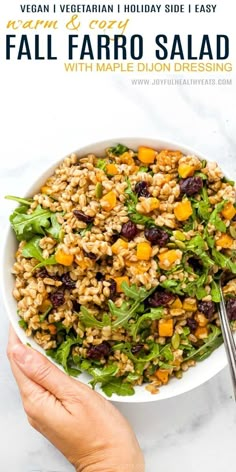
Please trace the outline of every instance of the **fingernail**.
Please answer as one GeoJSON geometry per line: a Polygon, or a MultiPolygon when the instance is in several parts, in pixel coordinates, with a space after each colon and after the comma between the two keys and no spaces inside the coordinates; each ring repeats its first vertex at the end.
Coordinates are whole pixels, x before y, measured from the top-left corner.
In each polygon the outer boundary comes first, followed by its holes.
{"type": "Polygon", "coordinates": [[[12,350],[12,355],[14,360],[19,366],[23,366],[32,359],[32,355],[29,348],[28,347],[23,345],[24,344],[20,344],[15,346],[14,346],[12,350]]]}

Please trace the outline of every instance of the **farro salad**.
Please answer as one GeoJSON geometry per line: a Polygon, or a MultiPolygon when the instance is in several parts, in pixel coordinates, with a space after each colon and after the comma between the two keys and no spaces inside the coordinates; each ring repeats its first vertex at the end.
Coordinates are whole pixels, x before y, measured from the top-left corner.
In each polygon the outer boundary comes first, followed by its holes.
{"type": "Polygon", "coordinates": [[[19,244],[13,269],[15,284],[13,295],[17,302],[20,326],[70,375],[78,376],[82,370],[91,374],[93,389],[98,383],[106,395],[134,395],[134,385],[145,385],[147,390],[154,394],[173,377],[180,379],[188,368],[207,358],[223,341],[216,307],[220,299],[218,280],[223,270],[228,273],[224,287],[227,309],[233,328],[236,328],[236,212],[234,183],[226,179],[217,164],[204,161],[193,155],[185,155],[179,151],[157,150],[142,146],[136,151],[120,144],[105,150],[102,158],[91,153],[79,159],[76,154],[69,155],[58,167],[36,195],[29,199],[7,196],[20,204],[9,218],[19,244]]]}

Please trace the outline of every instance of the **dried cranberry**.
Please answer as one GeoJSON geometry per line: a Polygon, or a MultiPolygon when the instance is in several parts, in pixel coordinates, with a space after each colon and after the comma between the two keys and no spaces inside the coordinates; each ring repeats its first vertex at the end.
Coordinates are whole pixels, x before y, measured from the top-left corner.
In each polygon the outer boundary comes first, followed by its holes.
{"type": "Polygon", "coordinates": [[[191,331],[195,331],[197,329],[198,325],[197,321],[193,318],[188,318],[187,321],[187,325],[190,329],[191,331]]]}
{"type": "Polygon", "coordinates": [[[131,221],[128,221],[122,225],[121,234],[121,235],[129,241],[133,239],[137,234],[138,233],[138,229],[136,225],[136,224],[131,221]]]}
{"type": "Polygon", "coordinates": [[[44,268],[40,268],[42,269],[37,270],[36,275],[37,278],[45,278],[49,277],[47,270],[44,268]]]}
{"type": "Polygon", "coordinates": [[[71,279],[69,272],[68,272],[64,274],[63,274],[61,278],[61,280],[66,288],[70,289],[74,289],[76,287],[76,283],[75,281],[71,279]]]}
{"type": "Polygon", "coordinates": [[[75,300],[73,300],[73,310],[78,313],[79,313],[81,308],[81,304],[79,303],[75,300]]]}
{"type": "Polygon", "coordinates": [[[78,210],[74,210],[73,212],[77,219],[84,222],[88,224],[93,222],[94,218],[90,216],[85,214],[82,212],[78,210]]]}
{"type": "Polygon", "coordinates": [[[114,299],[114,298],[116,294],[117,289],[117,285],[114,279],[109,279],[108,281],[110,284],[109,288],[110,290],[110,295],[109,297],[111,300],[114,299]]]}
{"type": "Polygon", "coordinates": [[[148,298],[148,304],[153,307],[156,307],[168,305],[170,302],[171,301],[175,298],[173,294],[169,292],[163,291],[156,291],[153,295],[148,298]]]}
{"type": "Polygon", "coordinates": [[[96,260],[97,259],[97,255],[92,252],[88,252],[88,254],[86,251],[85,255],[92,260],[96,260]]]}
{"type": "Polygon", "coordinates": [[[151,227],[153,228],[146,228],[144,232],[144,234],[147,240],[151,242],[151,244],[155,244],[161,246],[159,247],[164,247],[168,241],[169,240],[169,236],[165,231],[161,230],[156,227],[151,227]]]}
{"type": "Polygon", "coordinates": [[[148,183],[145,181],[140,181],[136,183],[135,188],[135,193],[140,197],[146,197],[146,198],[150,197],[150,193],[148,189],[148,183]]]}
{"type": "Polygon", "coordinates": [[[144,345],[142,344],[138,344],[134,346],[131,348],[132,355],[133,353],[134,355],[139,353],[142,349],[144,345]]]}
{"type": "Polygon", "coordinates": [[[101,272],[97,272],[96,276],[95,277],[97,281],[101,281],[104,280],[104,276],[101,272]]]}
{"type": "Polygon", "coordinates": [[[61,276],[59,275],[50,275],[49,273],[48,277],[56,281],[61,281],[61,276]]]}
{"type": "Polygon", "coordinates": [[[109,343],[105,341],[104,340],[101,344],[94,346],[89,347],[87,353],[87,357],[94,360],[99,360],[103,357],[108,357],[110,353],[111,349],[111,347],[109,343]]]}
{"type": "Polygon", "coordinates": [[[59,288],[59,289],[52,293],[51,293],[49,297],[52,303],[53,307],[58,307],[64,304],[65,300],[64,294],[64,290],[61,288],[59,288]]]}
{"type": "Polygon", "coordinates": [[[189,177],[185,179],[180,180],[179,184],[180,186],[181,193],[189,196],[193,195],[197,193],[202,189],[203,185],[203,181],[201,177],[195,176],[197,177],[189,177]]]}
{"type": "Polygon", "coordinates": [[[230,321],[235,321],[236,319],[236,298],[231,298],[227,301],[226,306],[226,308],[228,316],[230,321]]]}
{"type": "Polygon", "coordinates": [[[211,301],[200,301],[198,304],[198,310],[201,312],[209,319],[212,317],[215,312],[215,303],[211,301]]]}

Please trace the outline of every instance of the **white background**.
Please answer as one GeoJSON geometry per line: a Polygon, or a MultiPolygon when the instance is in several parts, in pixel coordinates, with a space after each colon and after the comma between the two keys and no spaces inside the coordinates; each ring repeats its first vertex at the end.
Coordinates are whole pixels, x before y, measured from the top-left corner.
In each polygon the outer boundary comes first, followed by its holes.
{"type": "MultiPolygon", "coordinates": [[[[53,63],[4,61],[4,26],[9,18],[21,18],[18,1],[10,0],[0,7],[0,50],[1,72],[0,78],[1,150],[0,170],[1,230],[12,207],[10,203],[3,200],[5,194],[24,194],[25,190],[50,163],[85,144],[108,138],[126,136],[153,136],[176,140],[196,148],[221,163],[222,167],[232,175],[236,176],[235,148],[236,142],[235,111],[235,82],[230,86],[133,86],[129,74],[115,74],[64,73],[63,60],[53,63]]],[[[118,406],[130,420],[137,433],[146,456],[147,472],[168,472],[174,468],[176,472],[188,468],[193,472],[198,472],[200,468],[221,472],[223,468],[231,468],[235,462],[235,447],[236,417],[228,374],[227,370],[209,383],[183,397],[156,404],[135,406],[129,405],[118,406]]],[[[29,472],[70,472],[70,467],[57,451],[27,425],[16,387],[9,369],[5,354],[8,324],[3,307],[1,308],[0,353],[0,471],[29,472]]],[[[129,31],[143,33],[147,47],[147,58],[152,61],[153,37],[157,34],[168,32],[186,34],[193,33],[198,39],[201,34],[227,34],[231,36],[232,60],[235,55],[235,9],[233,0],[218,0],[218,14],[212,15],[135,15],[129,31]]],[[[56,47],[64,59],[66,33],[63,28],[56,36],[56,47]]],[[[198,74],[197,78],[218,78],[213,74],[198,74]]],[[[132,78],[142,78],[136,73],[132,78]]],[[[26,18],[35,18],[31,13],[26,18]]],[[[235,73],[229,76],[235,80],[235,73]]],[[[157,74],[155,78],[165,78],[157,74]]]]}

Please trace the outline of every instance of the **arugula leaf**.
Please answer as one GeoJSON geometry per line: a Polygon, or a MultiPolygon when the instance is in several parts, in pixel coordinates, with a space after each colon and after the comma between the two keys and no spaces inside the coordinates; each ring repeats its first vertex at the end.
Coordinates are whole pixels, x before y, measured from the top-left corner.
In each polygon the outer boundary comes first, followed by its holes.
{"type": "Polygon", "coordinates": [[[200,201],[196,206],[198,215],[199,218],[204,221],[208,221],[210,216],[211,210],[211,208],[208,202],[204,201],[200,201]]]}
{"type": "Polygon", "coordinates": [[[30,206],[33,201],[33,199],[31,198],[22,198],[14,196],[7,195],[6,197],[5,195],[5,199],[6,199],[10,200],[15,201],[23,205],[30,206]]]}
{"type": "Polygon", "coordinates": [[[41,314],[39,318],[40,318],[40,322],[43,322],[46,318],[50,311],[52,310],[53,306],[51,303],[45,312],[41,314]]]}
{"type": "Polygon", "coordinates": [[[212,250],[212,255],[214,259],[216,265],[217,265],[223,269],[227,269],[234,274],[236,274],[236,263],[232,262],[230,258],[221,253],[214,248],[212,250]]]}
{"type": "Polygon", "coordinates": [[[48,234],[54,239],[61,242],[63,234],[62,233],[62,228],[61,224],[58,223],[57,215],[60,215],[57,213],[53,213],[50,218],[51,222],[51,226],[46,230],[47,234],[48,234]]]}
{"type": "Polygon", "coordinates": [[[58,263],[55,258],[55,257],[54,253],[53,255],[46,259],[45,259],[34,267],[34,270],[38,268],[44,267],[50,265],[56,265],[58,263]]]}
{"type": "Polygon", "coordinates": [[[221,203],[217,204],[211,215],[209,219],[209,223],[213,225],[215,228],[217,230],[224,233],[226,232],[226,226],[225,224],[220,217],[219,214],[222,210],[227,202],[227,200],[223,200],[221,203]]]}
{"type": "Polygon", "coordinates": [[[137,335],[141,325],[146,321],[152,321],[161,319],[163,315],[163,308],[159,307],[160,308],[155,308],[150,310],[150,312],[143,315],[139,317],[137,323],[133,325],[131,325],[132,327],[132,333],[134,341],[136,341],[137,335]]]}
{"type": "Polygon", "coordinates": [[[221,300],[221,296],[219,286],[214,280],[211,283],[211,293],[212,301],[216,303],[219,303],[221,300]]]}
{"type": "Polygon", "coordinates": [[[197,296],[196,297],[199,301],[207,295],[207,293],[204,287],[204,284],[205,286],[208,275],[208,271],[204,271],[204,273],[194,281],[187,284],[186,289],[185,287],[184,292],[188,294],[191,297],[197,296]]]}
{"type": "Polygon", "coordinates": [[[168,344],[164,346],[160,351],[160,356],[162,356],[168,361],[172,361],[174,360],[174,356],[170,346],[170,344],[168,344]]]}
{"type": "Polygon", "coordinates": [[[66,340],[55,350],[50,350],[46,351],[46,354],[54,359],[58,364],[62,365],[65,371],[69,374],[69,368],[68,364],[69,358],[71,351],[72,346],[78,344],[82,344],[82,339],[78,337],[76,338],[72,338],[68,336],[66,340]]]}
{"type": "Polygon", "coordinates": [[[211,324],[210,326],[211,332],[208,337],[204,340],[204,344],[198,348],[195,352],[190,353],[185,359],[186,360],[193,359],[199,362],[204,360],[211,355],[212,352],[218,347],[222,344],[223,340],[222,336],[221,331],[217,326],[211,324]]]}
{"type": "Polygon", "coordinates": [[[55,258],[55,254],[46,259],[44,259],[43,254],[43,252],[39,245],[41,238],[38,236],[36,236],[26,243],[22,251],[22,255],[26,258],[33,258],[39,261],[39,265],[38,263],[34,268],[34,270],[37,268],[49,265],[53,265],[57,264],[57,262],[55,258]]]}
{"type": "Polygon", "coordinates": [[[186,246],[188,251],[190,251],[197,255],[202,262],[203,266],[207,268],[208,268],[214,265],[214,262],[207,253],[205,247],[205,242],[201,236],[199,235],[196,236],[190,240],[186,246]]]}
{"type": "Polygon", "coordinates": [[[81,237],[84,237],[85,236],[87,232],[91,230],[93,226],[93,223],[89,223],[88,225],[87,223],[87,227],[83,229],[79,232],[81,237]]]}
{"type": "MultiPolygon", "coordinates": [[[[134,285],[132,291],[132,296],[136,297],[133,303],[123,303],[120,308],[116,307],[116,306],[112,300],[109,300],[108,303],[111,314],[117,317],[117,318],[112,324],[113,327],[116,328],[119,326],[124,326],[129,320],[129,319],[135,315],[137,310],[142,302],[152,294],[155,289],[155,287],[148,291],[143,287],[137,289],[136,293],[134,289],[134,285]]],[[[128,286],[125,282],[122,285],[123,290],[126,291],[128,290],[128,286]]]]}
{"type": "Polygon", "coordinates": [[[41,238],[38,236],[36,236],[26,243],[22,251],[22,255],[26,258],[34,258],[41,262],[45,261],[44,260],[43,256],[43,252],[39,245],[41,238]]]}
{"type": "Polygon", "coordinates": [[[105,158],[101,159],[98,159],[96,165],[96,167],[104,171],[105,173],[107,164],[107,159],[105,158]]]}
{"type": "Polygon", "coordinates": [[[173,279],[169,279],[160,283],[160,286],[166,289],[167,289],[171,292],[180,295],[184,295],[184,292],[182,288],[181,287],[181,282],[178,281],[173,279]]]}
{"type": "Polygon", "coordinates": [[[127,203],[133,203],[135,206],[138,202],[138,197],[136,193],[134,192],[133,192],[130,180],[128,179],[130,178],[126,178],[126,180],[127,186],[125,190],[125,194],[128,195],[128,201],[127,203]]]}
{"type": "Polygon", "coordinates": [[[234,181],[229,179],[225,177],[223,177],[222,182],[227,183],[230,185],[234,187],[235,186],[235,182],[234,181]]]}
{"type": "Polygon", "coordinates": [[[106,383],[112,380],[112,376],[113,378],[117,373],[119,369],[118,365],[112,364],[114,365],[109,365],[101,368],[97,367],[91,367],[87,370],[89,374],[93,377],[93,379],[90,383],[94,389],[97,383],[106,383]]]}
{"type": "Polygon", "coordinates": [[[128,147],[125,146],[121,144],[117,144],[116,146],[109,148],[109,152],[116,156],[119,156],[123,154],[129,150],[128,147]]]}
{"type": "Polygon", "coordinates": [[[137,171],[140,172],[148,172],[149,171],[149,167],[145,166],[140,166],[139,170],[137,171]]]}
{"type": "Polygon", "coordinates": [[[188,221],[187,221],[183,227],[184,232],[188,232],[194,229],[194,221],[192,217],[190,217],[188,221]]]}
{"type": "Polygon", "coordinates": [[[28,324],[27,323],[24,319],[20,319],[18,322],[19,326],[23,329],[26,330],[28,328],[28,324]]]}
{"type": "Polygon", "coordinates": [[[202,180],[207,180],[207,176],[203,173],[199,171],[198,171],[193,175],[200,177],[201,177],[202,180]]]}
{"type": "Polygon", "coordinates": [[[207,226],[204,231],[204,238],[207,243],[207,244],[210,249],[214,248],[215,244],[215,240],[213,236],[210,235],[207,229],[207,226]]]}
{"type": "Polygon", "coordinates": [[[94,315],[90,313],[88,309],[84,307],[81,307],[81,311],[79,314],[79,318],[82,323],[87,327],[91,327],[104,328],[102,327],[111,325],[111,320],[108,314],[103,314],[103,316],[102,321],[97,320],[94,316],[94,315]]]}
{"type": "Polygon", "coordinates": [[[112,347],[113,350],[120,350],[121,352],[125,352],[125,353],[135,364],[138,363],[141,367],[141,364],[145,364],[153,359],[154,359],[158,358],[160,350],[159,344],[153,342],[152,345],[150,343],[150,350],[147,354],[143,355],[134,356],[131,350],[131,345],[128,341],[124,343],[120,343],[112,347]]]}
{"type": "Polygon", "coordinates": [[[119,396],[131,396],[135,393],[134,389],[128,382],[124,382],[122,378],[113,378],[110,382],[103,385],[102,384],[102,389],[105,394],[109,397],[112,397],[113,393],[119,396]]]}
{"type": "Polygon", "coordinates": [[[49,219],[53,213],[51,211],[43,209],[39,204],[36,209],[30,214],[21,211],[25,208],[25,206],[16,208],[9,218],[11,225],[15,232],[16,236],[19,241],[26,240],[30,240],[34,235],[39,234],[44,235],[46,229],[50,227],[50,223],[49,219]]]}

